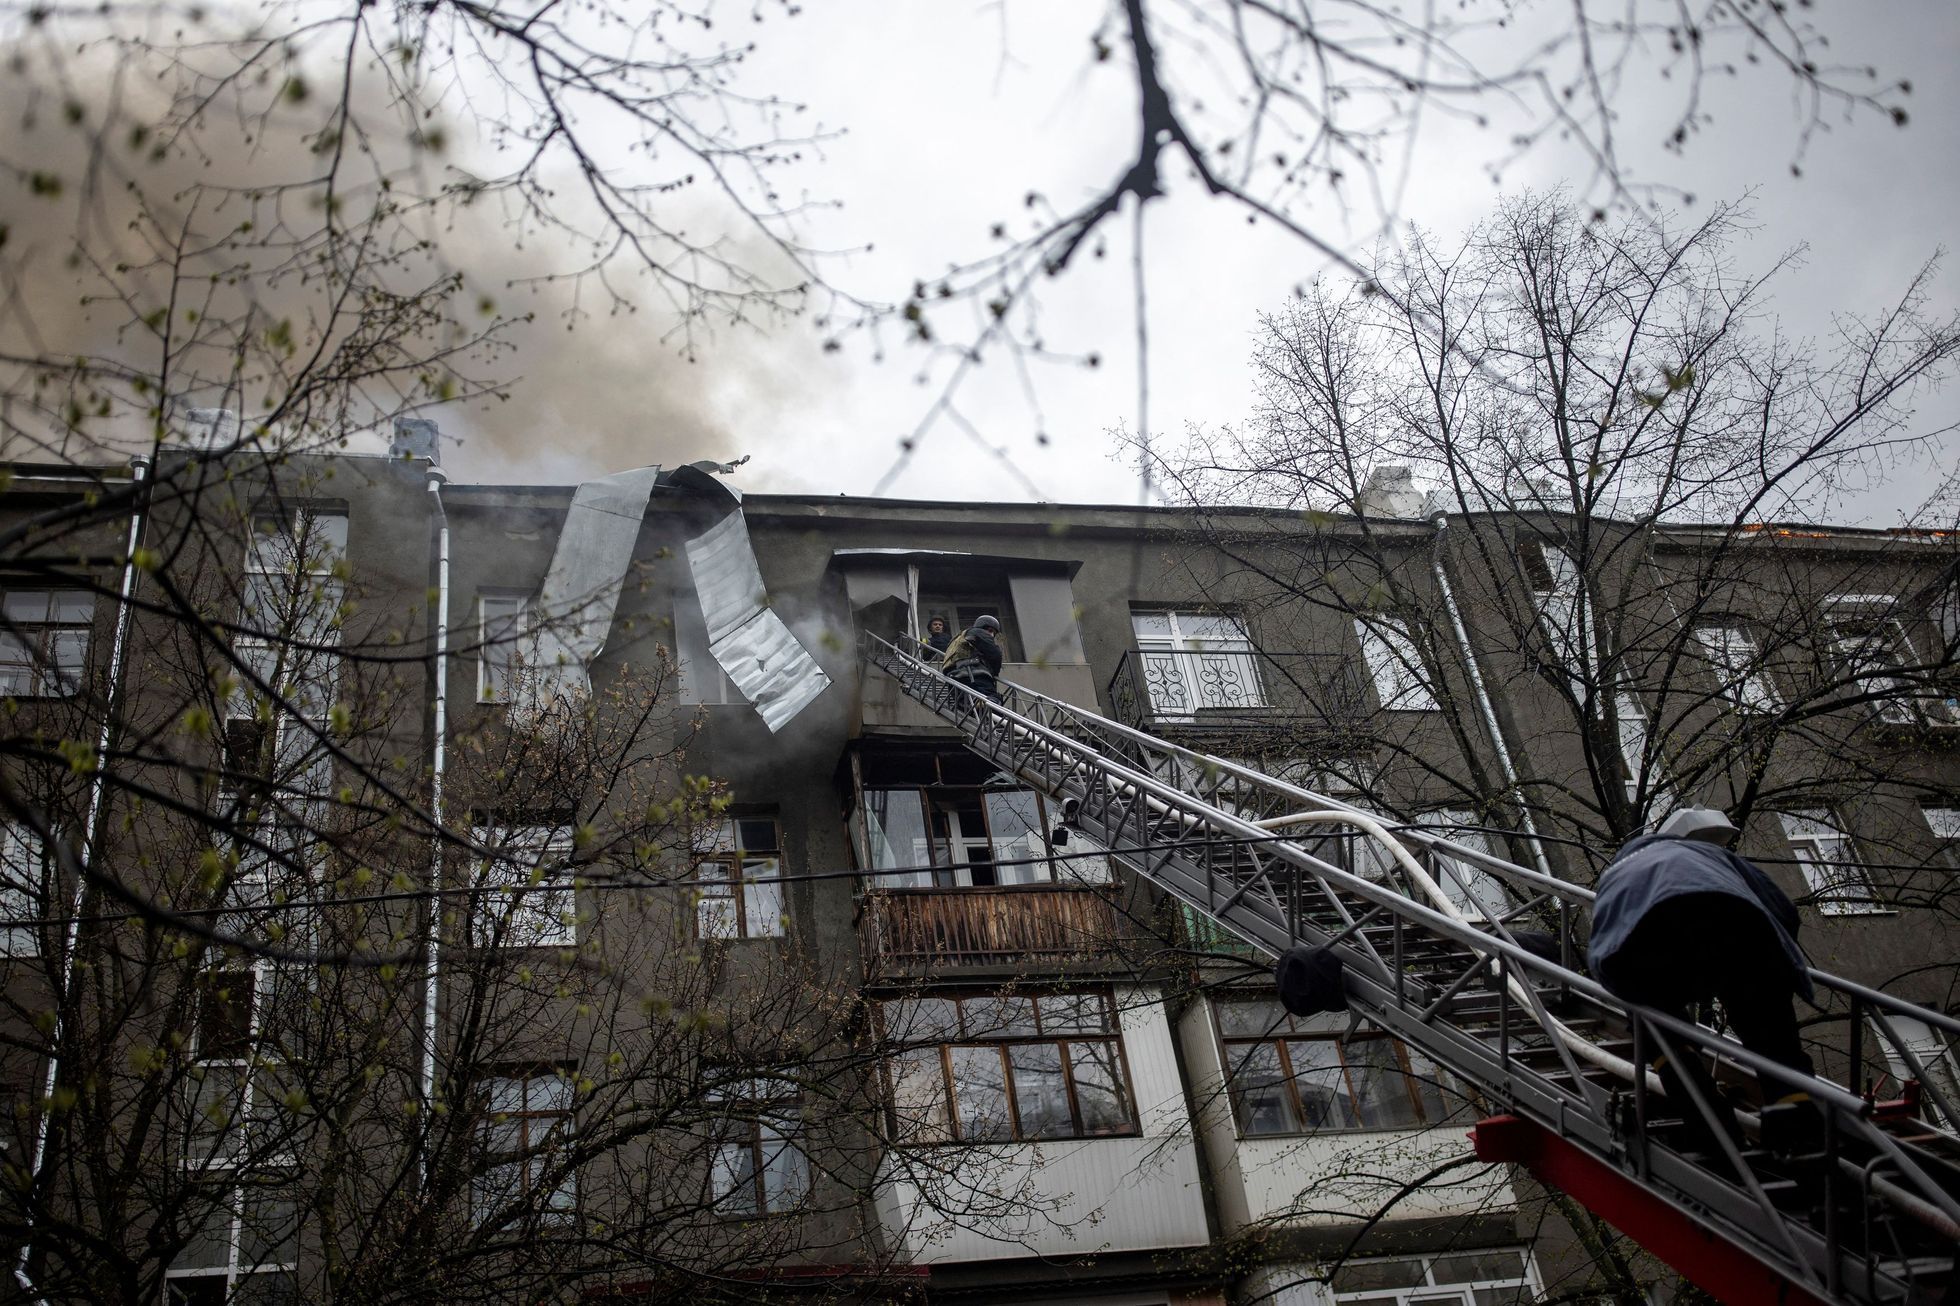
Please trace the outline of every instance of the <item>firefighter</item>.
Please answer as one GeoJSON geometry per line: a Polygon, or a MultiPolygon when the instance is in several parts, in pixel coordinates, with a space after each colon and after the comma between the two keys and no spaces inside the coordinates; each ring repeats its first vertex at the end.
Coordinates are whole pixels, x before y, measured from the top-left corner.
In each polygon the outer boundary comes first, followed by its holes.
{"type": "Polygon", "coordinates": [[[993,615],[982,615],[976,619],[971,627],[954,639],[944,652],[942,665],[947,676],[995,699],[999,698],[997,678],[1003,662],[1002,650],[998,640],[1001,624],[993,615]]]}
{"type": "MultiPolygon", "coordinates": [[[[1654,835],[1637,836],[1623,846],[1601,876],[1594,912],[1589,967],[1606,989],[1622,999],[1689,1022],[1694,1004],[1719,998],[1733,1033],[1746,1049],[1807,1076],[1815,1071],[1799,1037],[1793,995],[1813,999],[1807,959],[1795,940],[1800,924],[1795,905],[1758,867],[1730,849],[1739,832],[1721,811],[1691,808],[1674,812],[1654,835]]],[[[1653,1058],[1666,1092],[1679,1106],[1696,1141],[1711,1145],[1715,1140],[1685,1090],[1681,1074],[1690,1075],[1732,1139],[1741,1137],[1699,1053],[1678,1049],[1687,1061],[1677,1068],[1664,1054],[1653,1058]]],[[[1792,1136],[1809,1133],[1817,1120],[1807,1094],[1765,1081],[1763,1093],[1785,1109],[1764,1115],[1766,1133],[1774,1122],[1792,1136]]]]}

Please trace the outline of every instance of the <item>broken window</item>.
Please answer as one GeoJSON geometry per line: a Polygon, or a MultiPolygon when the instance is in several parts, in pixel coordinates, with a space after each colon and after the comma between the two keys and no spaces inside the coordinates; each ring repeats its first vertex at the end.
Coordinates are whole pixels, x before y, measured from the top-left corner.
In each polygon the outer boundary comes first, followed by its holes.
{"type": "Polygon", "coordinates": [[[696,937],[703,939],[747,939],[781,937],[786,933],[787,918],[781,874],[780,834],[773,819],[743,818],[722,821],[700,834],[696,848],[696,937]]]}
{"type": "Polygon", "coordinates": [[[927,788],[865,788],[862,809],[869,870],[893,872],[874,876],[876,888],[960,888],[1039,884],[1052,882],[1109,883],[1108,857],[1099,851],[1084,852],[1079,831],[1060,855],[1051,850],[1048,840],[1058,820],[1044,797],[1027,787],[942,785],[927,788]]]}

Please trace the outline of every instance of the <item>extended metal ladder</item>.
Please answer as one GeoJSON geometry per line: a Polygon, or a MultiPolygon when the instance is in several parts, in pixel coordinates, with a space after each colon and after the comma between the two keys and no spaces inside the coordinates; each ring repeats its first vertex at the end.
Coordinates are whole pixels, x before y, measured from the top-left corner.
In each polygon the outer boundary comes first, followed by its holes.
{"type": "Polygon", "coordinates": [[[1960,1292],[1960,1138],[1950,1131],[1960,1118],[1893,1022],[1903,1017],[1960,1037],[1960,1021],[1817,971],[1816,988],[1844,1006],[1849,1026],[1849,1088],[1768,1063],[1707,1029],[1621,1004],[1571,965],[1574,927],[1590,908],[1592,892],[1421,830],[1390,830],[1356,807],[1216,757],[1200,754],[1007,682],[991,700],[880,638],[865,636],[864,659],[960,734],[969,748],[1061,804],[1067,824],[1236,937],[1275,957],[1295,943],[1340,950],[1350,1010],[1425,1053],[1472,1089],[1493,1114],[1475,1130],[1480,1156],[1518,1163],[1573,1195],[1722,1300],[1932,1303],[1960,1292]],[[1730,1079],[1759,1079],[1770,1099],[1802,1086],[1825,1112],[1822,1142],[1802,1155],[1773,1154],[1750,1141],[1757,1117],[1744,1113],[1745,1141],[1734,1145],[1717,1122],[1718,1102],[1668,1102],[1643,1067],[1655,1053],[1718,1059],[1730,1079]],[[1925,1116],[1910,1103],[1875,1104],[1859,1089],[1866,1024],[1923,1086],[1925,1116]],[[1517,929],[1554,930],[1563,954],[1557,963],[1518,943],[1517,929]],[[1707,1122],[1717,1153],[1689,1151],[1680,1117],[1691,1110],[1707,1122]],[[1366,839],[1375,853],[1364,874],[1340,850],[1366,839]],[[1493,901],[1488,882],[1467,868],[1504,883],[1505,902],[1493,901]]]}

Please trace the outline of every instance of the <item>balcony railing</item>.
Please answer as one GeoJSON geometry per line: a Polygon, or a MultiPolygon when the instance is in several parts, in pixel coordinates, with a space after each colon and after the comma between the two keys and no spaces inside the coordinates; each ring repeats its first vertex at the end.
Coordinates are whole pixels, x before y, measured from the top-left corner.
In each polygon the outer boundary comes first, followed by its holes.
{"type": "Polygon", "coordinates": [[[1131,651],[1121,658],[1107,688],[1115,718],[1140,730],[1182,725],[1227,727],[1237,730],[1263,726],[1298,733],[1328,735],[1355,731],[1376,708],[1372,693],[1350,661],[1334,654],[1197,649],[1131,651]]]}
{"type": "Polygon", "coordinates": [[[974,965],[1005,964],[1024,960],[1081,957],[1109,950],[1117,936],[1120,920],[1108,888],[1037,885],[931,890],[874,890],[863,899],[859,934],[866,957],[907,964],[939,962],[974,965]]]}

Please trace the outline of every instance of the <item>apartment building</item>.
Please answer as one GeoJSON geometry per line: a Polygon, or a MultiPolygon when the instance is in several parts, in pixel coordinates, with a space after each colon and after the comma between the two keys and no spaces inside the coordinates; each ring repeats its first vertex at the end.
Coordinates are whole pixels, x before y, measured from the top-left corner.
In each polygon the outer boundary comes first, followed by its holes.
{"type": "MultiPolygon", "coordinates": [[[[1264,961],[1103,847],[1056,836],[1066,813],[987,763],[858,652],[867,635],[915,644],[930,616],[1001,619],[1008,680],[1122,723],[1585,883],[1622,839],[1681,802],[1720,804],[1746,816],[1744,845],[1801,904],[1818,964],[1951,1011],[1960,809],[1951,538],[1775,525],[1744,533],[1396,511],[1350,519],[1051,505],[978,505],[736,493],[711,464],[623,473],[571,488],[448,484],[411,427],[387,454],[257,459],[227,468],[186,453],[115,476],[21,466],[0,503],[9,548],[0,665],[5,696],[8,1187],[0,1212],[24,1296],[155,1301],[757,1299],[1158,1303],[1502,1302],[1619,1291],[1658,1274],[1518,1174],[1462,1161],[1478,1104],[1421,1052],[1343,1018],[1293,1018],[1277,1007],[1264,961]]],[[[1886,1067],[1824,1012],[1815,1039],[1829,1072],[1885,1087],[1886,1067]]],[[[1530,911],[1465,861],[1451,878],[1468,912],[1530,911]]],[[[1321,855],[1366,874],[1380,855],[1352,836],[1327,836],[1321,855]]],[[[1926,1032],[1928,1073],[1952,1075],[1953,1057],[1926,1032]]]]}

